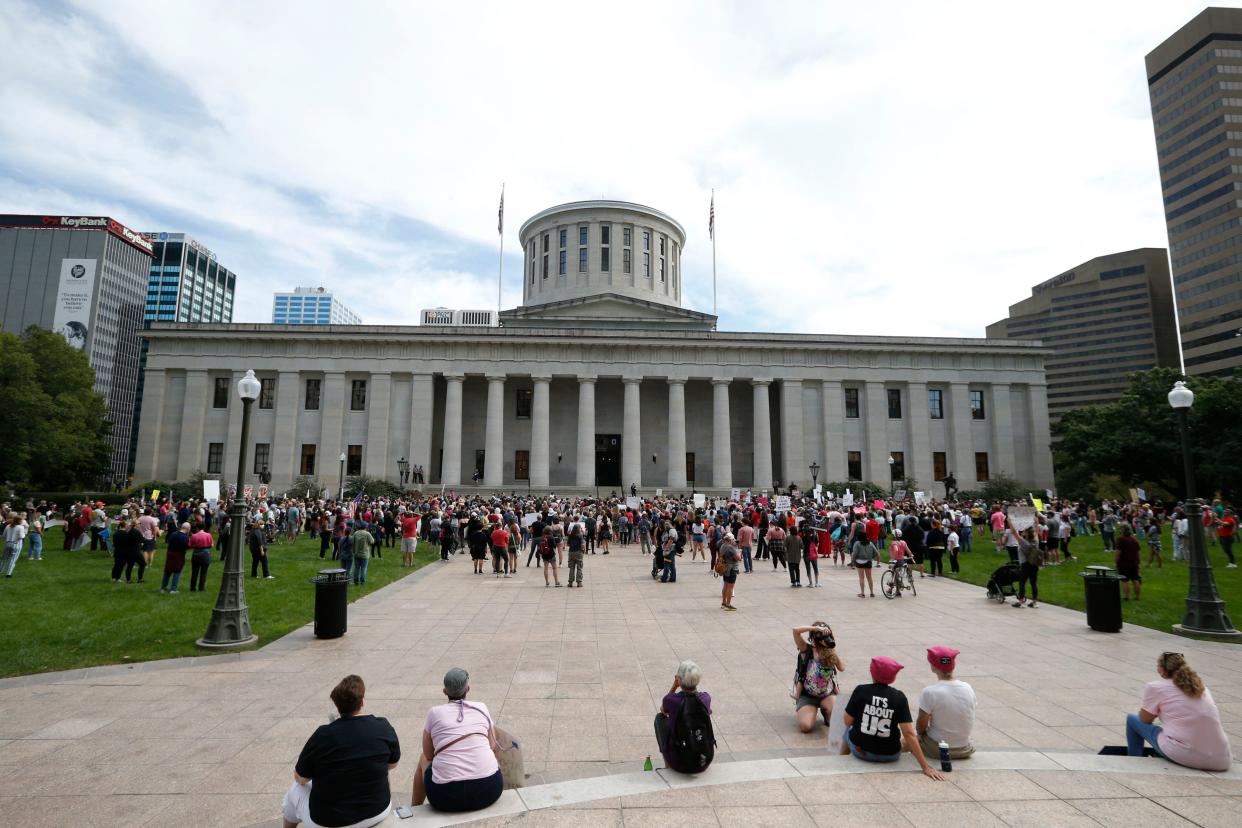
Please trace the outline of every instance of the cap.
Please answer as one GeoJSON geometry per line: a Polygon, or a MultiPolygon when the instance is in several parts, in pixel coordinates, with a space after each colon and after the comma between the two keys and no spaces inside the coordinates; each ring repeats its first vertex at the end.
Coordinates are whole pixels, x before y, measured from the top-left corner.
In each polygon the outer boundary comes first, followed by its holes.
{"type": "Polygon", "coordinates": [[[898,673],[904,666],[896,660],[886,656],[877,656],[870,661],[870,671],[873,681],[882,684],[892,684],[898,673]]]}
{"type": "Polygon", "coordinates": [[[956,649],[942,645],[938,645],[927,649],[927,656],[929,664],[936,670],[946,673],[950,673],[954,672],[955,666],[955,659],[961,651],[956,649]]]}

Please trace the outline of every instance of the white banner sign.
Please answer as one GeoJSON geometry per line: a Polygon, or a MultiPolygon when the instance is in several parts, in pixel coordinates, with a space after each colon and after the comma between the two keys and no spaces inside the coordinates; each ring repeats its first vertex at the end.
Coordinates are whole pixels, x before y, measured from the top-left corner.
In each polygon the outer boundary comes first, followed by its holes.
{"type": "Polygon", "coordinates": [[[539,515],[536,513],[528,513],[523,516],[523,520],[522,522],[524,527],[530,527],[538,519],[539,515]]]}
{"type": "Polygon", "coordinates": [[[730,499],[734,501],[738,500],[740,497],[740,489],[736,488],[732,488],[730,494],[730,499]]]}
{"type": "Polygon", "coordinates": [[[704,493],[694,493],[694,504],[696,508],[700,508],[704,506],[706,499],[704,493]]]}
{"type": "Polygon", "coordinates": [[[850,490],[847,489],[840,502],[842,506],[847,508],[853,505],[854,501],[854,497],[850,490]]]}
{"type": "Polygon", "coordinates": [[[655,497],[659,498],[663,496],[663,492],[662,488],[656,488],[655,493],[655,497]]]}
{"type": "Polygon", "coordinates": [[[203,498],[209,501],[218,500],[220,496],[220,481],[207,479],[203,481],[203,498]]]}
{"type": "Polygon", "coordinates": [[[638,497],[627,497],[626,502],[627,508],[636,509],[641,508],[641,499],[638,497]]]}
{"type": "Polygon", "coordinates": [[[922,505],[927,503],[928,499],[925,492],[919,491],[914,491],[914,499],[917,504],[922,505]]]}
{"type": "Polygon", "coordinates": [[[775,500],[774,508],[776,512],[788,512],[791,507],[791,500],[790,496],[781,495],[776,497],[775,500]]]}
{"type": "Polygon", "coordinates": [[[88,342],[91,302],[96,272],[96,259],[76,259],[62,258],[59,286],[53,320],[53,330],[63,335],[73,348],[85,351],[88,342]]]}
{"type": "Polygon", "coordinates": [[[1020,532],[1025,530],[1034,526],[1036,521],[1036,512],[1034,507],[1014,507],[1010,506],[1008,514],[1010,519],[1015,529],[1020,532]]]}

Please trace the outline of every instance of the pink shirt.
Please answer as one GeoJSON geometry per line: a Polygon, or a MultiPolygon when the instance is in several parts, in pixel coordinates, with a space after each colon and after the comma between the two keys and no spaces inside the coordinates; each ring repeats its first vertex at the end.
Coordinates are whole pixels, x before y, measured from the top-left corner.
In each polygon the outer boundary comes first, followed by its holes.
{"type": "Polygon", "coordinates": [[[153,540],[159,525],[158,521],[155,517],[148,515],[142,515],[137,521],[139,530],[145,540],[153,540]]]}
{"type": "Polygon", "coordinates": [[[748,547],[752,546],[754,540],[755,532],[754,528],[747,524],[743,524],[738,532],[737,539],[737,543],[739,547],[748,547]]]}
{"type": "Polygon", "coordinates": [[[490,713],[484,703],[470,701],[448,703],[432,707],[427,714],[425,729],[431,736],[433,748],[437,750],[459,736],[466,734],[475,734],[455,743],[436,754],[432,763],[432,778],[437,785],[454,781],[487,778],[499,769],[487,735],[492,723],[490,713]]]}
{"type": "Polygon", "coordinates": [[[1005,528],[1006,518],[1004,514],[998,510],[991,515],[990,520],[991,526],[994,531],[999,531],[1005,528]]]}
{"type": "Polygon", "coordinates": [[[1184,766],[1206,770],[1221,771],[1230,769],[1232,760],[1229,742],[1221,723],[1218,709],[1207,688],[1198,699],[1187,695],[1169,679],[1160,679],[1146,684],[1141,708],[1158,717],[1162,730],[1158,737],[1160,751],[1173,762],[1184,766]]]}
{"type": "Polygon", "coordinates": [[[908,551],[908,547],[904,540],[894,540],[890,545],[889,550],[890,556],[890,560],[895,561],[904,560],[908,551]]]}

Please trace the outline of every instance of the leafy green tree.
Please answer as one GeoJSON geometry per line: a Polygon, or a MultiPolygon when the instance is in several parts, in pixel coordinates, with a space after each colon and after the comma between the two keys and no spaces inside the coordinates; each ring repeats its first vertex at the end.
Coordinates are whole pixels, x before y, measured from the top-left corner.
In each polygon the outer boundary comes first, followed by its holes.
{"type": "Polygon", "coordinates": [[[0,433],[5,434],[0,460],[0,478],[37,489],[64,491],[97,483],[107,470],[112,452],[108,440],[111,428],[104,399],[94,391],[94,374],[84,353],[71,347],[60,335],[32,326],[20,336],[0,334],[0,416],[0,433]]]}
{"type": "Polygon", "coordinates": [[[1148,488],[1186,495],[1178,418],[1166,399],[1175,382],[1183,379],[1196,396],[1189,414],[1189,437],[1198,493],[1205,497],[1217,492],[1232,500],[1239,495],[1238,457],[1242,456],[1242,431],[1236,421],[1242,407],[1242,379],[1234,378],[1198,377],[1187,379],[1174,369],[1158,368],[1130,375],[1130,386],[1115,403],[1078,409],[1067,413],[1054,428],[1054,455],[1059,493],[1071,497],[1095,497],[1108,476],[1115,477],[1123,486],[1148,488]]]}

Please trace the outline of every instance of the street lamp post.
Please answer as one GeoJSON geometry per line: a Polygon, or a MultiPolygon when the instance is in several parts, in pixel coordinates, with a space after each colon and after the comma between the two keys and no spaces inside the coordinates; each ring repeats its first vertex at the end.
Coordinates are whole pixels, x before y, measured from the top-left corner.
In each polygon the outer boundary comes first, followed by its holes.
{"type": "Polygon", "coordinates": [[[399,478],[401,486],[404,488],[408,482],[409,472],[409,462],[402,456],[397,462],[399,473],[399,478]]]}
{"type": "Polygon", "coordinates": [[[243,487],[247,457],[251,405],[258,398],[261,387],[252,370],[247,370],[246,374],[238,383],[237,388],[243,407],[239,461],[235,495],[230,511],[230,533],[222,582],[212,617],[204,637],[196,642],[197,646],[209,649],[225,649],[245,646],[256,642],[259,638],[251,630],[244,590],[244,580],[241,563],[243,545],[245,541],[247,509],[243,487]]]}
{"type": "Polygon", "coordinates": [[[812,476],[813,486],[813,491],[817,484],[817,479],[821,467],[817,462],[813,461],[809,468],[812,476]]]}
{"type": "Polygon", "coordinates": [[[340,470],[340,479],[338,503],[342,503],[344,501],[345,493],[345,469],[346,455],[343,451],[339,456],[340,470]]]}
{"type": "Polygon", "coordinates": [[[1173,631],[1178,634],[1233,639],[1242,637],[1242,633],[1233,628],[1217,589],[1210,560],[1207,555],[1202,520],[1203,502],[1196,497],[1193,466],[1189,438],[1188,415],[1194,400],[1193,392],[1178,380],[1168,395],[1168,400],[1178,417],[1182,448],[1187,499],[1186,509],[1190,539],[1190,581],[1183,623],[1173,625],[1173,631]]]}
{"type": "Polygon", "coordinates": [[[887,460],[889,466],[890,472],[890,487],[895,483],[895,479],[894,475],[895,471],[895,458],[890,454],[887,460]]]}

